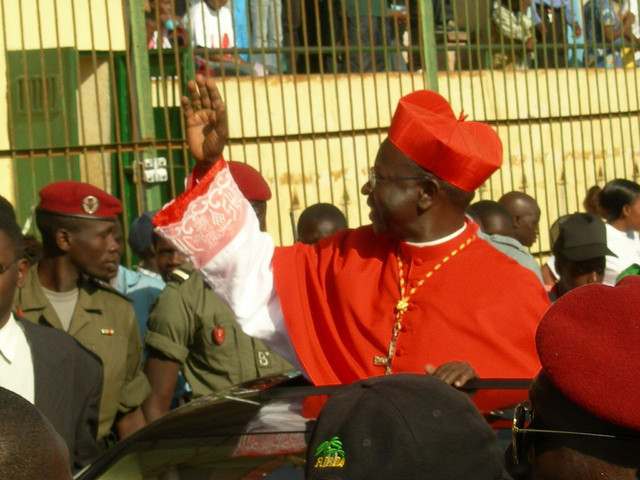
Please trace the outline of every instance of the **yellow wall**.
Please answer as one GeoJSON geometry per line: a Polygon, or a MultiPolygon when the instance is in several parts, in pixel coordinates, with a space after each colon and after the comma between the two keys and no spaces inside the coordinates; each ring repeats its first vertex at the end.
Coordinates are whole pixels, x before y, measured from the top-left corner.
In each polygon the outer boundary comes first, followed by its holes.
{"type": "MultiPolygon", "coordinates": [[[[450,100],[455,113],[463,110],[471,119],[495,121],[505,149],[503,167],[477,192],[477,198],[498,198],[507,191],[523,189],[537,198],[542,210],[541,240],[532,251],[548,250],[547,226],[560,215],[579,210],[587,188],[618,177],[637,179],[640,151],[639,97],[635,86],[640,80],[640,72],[632,70],[603,71],[581,69],[567,71],[494,73],[488,72],[467,72],[460,76],[439,76],[440,92],[450,100]]],[[[272,187],[274,198],[269,204],[268,229],[280,243],[287,244],[293,240],[290,216],[296,218],[304,207],[319,201],[330,202],[342,208],[348,216],[350,227],[368,222],[368,208],[359,191],[366,179],[367,168],[372,164],[396,103],[400,96],[423,86],[421,77],[407,74],[381,74],[359,77],[337,76],[312,76],[310,80],[274,77],[267,80],[229,79],[220,84],[229,112],[231,138],[249,138],[245,143],[234,143],[226,155],[234,160],[246,161],[261,170],[272,187]],[[335,134],[341,130],[346,132],[340,137],[335,134]]]]}

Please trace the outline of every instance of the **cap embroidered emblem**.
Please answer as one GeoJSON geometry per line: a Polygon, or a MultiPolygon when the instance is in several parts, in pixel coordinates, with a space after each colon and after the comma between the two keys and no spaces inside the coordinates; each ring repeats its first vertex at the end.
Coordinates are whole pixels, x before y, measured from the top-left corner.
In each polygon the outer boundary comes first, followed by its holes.
{"type": "Polygon", "coordinates": [[[317,448],[315,452],[316,461],[313,468],[329,468],[333,467],[340,468],[344,467],[345,461],[345,453],[343,449],[342,443],[336,435],[329,440],[322,442],[317,448]]]}
{"type": "Polygon", "coordinates": [[[96,197],[92,195],[87,195],[82,201],[82,207],[84,211],[88,214],[92,215],[98,210],[99,206],[99,202],[96,197]]]}

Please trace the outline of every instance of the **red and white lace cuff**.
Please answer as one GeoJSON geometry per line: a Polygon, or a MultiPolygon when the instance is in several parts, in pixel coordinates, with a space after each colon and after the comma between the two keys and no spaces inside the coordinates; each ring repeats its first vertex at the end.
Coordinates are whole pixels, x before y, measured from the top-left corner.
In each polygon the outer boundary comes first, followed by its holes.
{"type": "Polygon", "coordinates": [[[190,188],[163,208],[154,218],[155,231],[185,255],[190,263],[198,270],[213,258],[236,236],[243,226],[250,205],[245,199],[233,179],[225,161],[220,158],[197,183],[191,182],[190,188]]]}

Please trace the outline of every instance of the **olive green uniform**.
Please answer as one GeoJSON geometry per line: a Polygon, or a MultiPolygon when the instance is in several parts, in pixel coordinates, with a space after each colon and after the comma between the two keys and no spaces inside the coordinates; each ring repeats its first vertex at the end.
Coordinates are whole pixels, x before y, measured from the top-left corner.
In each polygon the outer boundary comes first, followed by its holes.
{"type": "Polygon", "coordinates": [[[153,348],[181,365],[185,378],[192,388],[194,398],[210,394],[239,383],[268,375],[296,370],[261,342],[246,335],[237,323],[233,312],[193,269],[182,267],[173,272],[170,279],[151,310],[145,340],[147,347],[153,348]]]}
{"type": "MultiPolygon", "coordinates": [[[[129,301],[106,285],[83,280],[79,284],[79,294],[68,332],[76,340],[99,357],[103,365],[104,377],[99,416],[98,440],[108,435],[118,412],[126,413],[141,405],[150,392],[150,385],[141,368],[142,349],[139,330],[133,309],[129,301]]],[[[16,304],[25,318],[35,323],[62,329],[61,322],[42,289],[39,279],[36,264],[30,270],[25,286],[16,292],[16,304]]]]}

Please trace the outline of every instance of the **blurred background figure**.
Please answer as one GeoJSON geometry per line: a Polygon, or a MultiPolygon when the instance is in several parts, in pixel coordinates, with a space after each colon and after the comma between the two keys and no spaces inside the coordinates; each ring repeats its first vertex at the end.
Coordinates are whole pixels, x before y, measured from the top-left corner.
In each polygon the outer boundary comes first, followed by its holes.
{"type": "Polygon", "coordinates": [[[282,5],[281,0],[249,0],[249,5],[252,29],[252,45],[254,48],[254,54],[258,57],[259,61],[266,69],[266,73],[278,74],[282,72],[282,65],[278,53],[262,53],[262,48],[274,48],[281,47],[283,41],[282,18],[282,5]]]}
{"type": "Polygon", "coordinates": [[[327,203],[319,203],[307,207],[301,214],[298,220],[297,229],[297,240],[303,243],[312,245],[321,239],[327,237],[347,228],[347,220],[343,213],[335,206],[327,203]]]}
{"type": "Polygon", "coordinates": [[[494,44],[504,46],[500,51],[492,53],[494,68],[503,68],[507,67],[519,69],[523,69],[531,66],[535,41],[533,33],[533,21],[526,15],[530,4],[530,0],[493,0],[491,5],[492,37],[494,44]]]}
{"type": "Polygon", "coordinates": [[[147,47],[149,50],[162,49],[169,49],[176,45],[182,47],[187,45],[187,37],[186,33],[180,24],[180,19],[176,17],[172,11],[172,0],[149,0],[149,5],[150,9],[146,14],[147,42],[147,47]]]}
{"type": "Polygon", "coordinates": [[[514,228],[514,235],[524,247],[531,247],[537,238],[539,231],[538,226],[540,219],[541,212],[539,206],[534,198],[522,192],[512,191],[502,196],[497,202],[502,205],[508,210],[513,220],[514,228]]]}
{"type": "Polygon", "coordinates": [[[202,73],[209,72],[216,76],[227,75],[261,75],[265,73],[262,64],[257,63],[252,66],[242,57],[231,53],[220,52],[216,54],[215,50],[222,49],[233,49],[236,45],[236,37],[234,17],[228,5],[228,0],[203,0],[193,3],[183,18],[183,23],[190,34],[193,47],[202,47],[214,50],[203,57],[198,55],[196,62],[198,71],[202,73]]]}
{"type": "Polygon", "coordinates": [[[479,237],[485,240],[504,254],[515,260],[524,267],[534,272],[542,283],[542,277],[539,266],[535,259],[528,250],[520,242],[515,236],[515,229],[512,218],[508,211],[500,204],[496,202],[488,200],[482,200],[473,204],[468,208],[467,213],[480,225],[479,237]]]}
{"type": "Polygon", "coordinates": [[[585,59],[585,64],[588,68],[593,66],[611,68],[623,66],[623,53],[620,45],[624,44],[637,48],[640,44],[638,40],[633,34],[633,26],[635,19],[632,13],[628,11],[621,16],[611,0],[590,0],[583,5],[585,28],[585,41],[587,48],[585,59]]]}
{"type": "Polygon", "coordinates": [[[572,0],[533,0],[533,15],[539,47],[537,54],[537,68],[564,68],[567,64],[567,51],[568,33],[567,28],[571,27],[574,39],[583,36],[580,24],[580,13],[579,9],[574,8],[572,0]]]}

